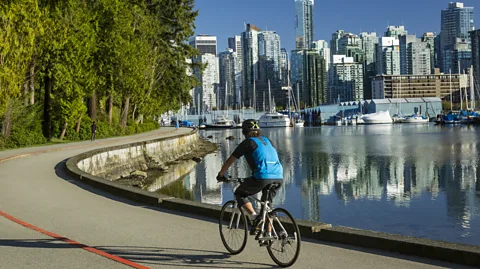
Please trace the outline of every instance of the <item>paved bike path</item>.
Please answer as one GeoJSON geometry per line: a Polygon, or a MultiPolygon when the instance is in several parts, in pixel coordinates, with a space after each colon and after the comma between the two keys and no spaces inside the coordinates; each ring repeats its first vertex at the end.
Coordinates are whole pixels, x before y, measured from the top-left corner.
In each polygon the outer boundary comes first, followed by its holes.
{"type": "MultiPolygon", "coordinates": [[[[65,160],[74,155],[96,148],[186,133],[189,129],[162,128],[156,131],[135,136],[40,147],[0,152],[0,212],[18,221],[14,221],[4,216],[0,216],[0,268],[130,268],[137,265],[141,268],[269,268],[276,267],[264,248],[260,248],[250,239],[245,251],[239,255],[231,256],[226,253],[218,234],[218,224],[214,221],[171,211],[161,210],[136,203],[99,191],[69,177],[63,169],[65,160]],[[34,231],[32,226],[45,232],[34,231]],[[102,253],[113,256],[105,258],[102,253]],[[59,236],[53,239],[52,234],[59,236]],[[11,158],[20,155],[24,157],[11,158]]],[[[315,243],[303,241],[301,255],[293,268],[470,268],[431,260],[340,245],[315,243]]]]}

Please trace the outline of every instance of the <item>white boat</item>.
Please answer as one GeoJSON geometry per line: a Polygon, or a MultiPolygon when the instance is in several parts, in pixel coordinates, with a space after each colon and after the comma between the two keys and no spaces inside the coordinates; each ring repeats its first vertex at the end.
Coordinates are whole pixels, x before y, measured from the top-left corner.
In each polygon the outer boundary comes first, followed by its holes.
{"type": "Polygon", "coordinates": [[[401,122],[406,123],[428,123],[429,121],[429,119],[428,118],[416,115],[412,115],[412,116],[405,117],[403,121],[401,122]]]}
{"type": "Polygon", "coordinates": [[[363,115],[361,119],[363,120],[365,124],[391,124],[394,122],[393,121],[388,110],[386,111],[380,111],[376,113],[374,113],[363,115]]]}
{"type": "Polygon", "coordinates": [[[304,127],[304,125],[305,121],[301,119],[297,119],[297,121],[295,123],[295,127],[304,127]]]}
{"type": "Polygon", "coordinates": [[[289,127],[290,125],[290,120],[288,116],[277,112],[273,112],[269,113],[266,113],[261,116],[259,120],[259,126],[260,128],[279,127],[289,127]]]}
{"type": "Polygon", "coordinates": [[[206,124],[205,127],[207,129],[227,129],[236,127],[236,125],[234,121],[229,119],[224,115],[222,116],[217,116],[213,124],[206,124]]]}

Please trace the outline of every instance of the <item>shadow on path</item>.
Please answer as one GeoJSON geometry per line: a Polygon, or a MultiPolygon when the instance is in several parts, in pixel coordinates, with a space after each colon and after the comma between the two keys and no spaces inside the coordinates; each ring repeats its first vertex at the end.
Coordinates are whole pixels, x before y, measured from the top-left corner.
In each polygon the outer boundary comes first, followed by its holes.
{"type": "Polygon", "coordinates": [[[0,239],[0,247],[8,247],[31,248],[52,248],[50,249],[59,248],[82,248],[82,245],[73,245],[63,241],[56,239],[0,239]]]}
{"type": "Polygon", "coordinates": [[[190,267],[203,268],[277,268],[273,265],[251,262],[237,261],[230,259],[231,255],[221,252],[193,249],[171,248],[137,247],[98,246],[96,248],[111,254],[139,263],[144,264],[166,266],[190,267]]]}

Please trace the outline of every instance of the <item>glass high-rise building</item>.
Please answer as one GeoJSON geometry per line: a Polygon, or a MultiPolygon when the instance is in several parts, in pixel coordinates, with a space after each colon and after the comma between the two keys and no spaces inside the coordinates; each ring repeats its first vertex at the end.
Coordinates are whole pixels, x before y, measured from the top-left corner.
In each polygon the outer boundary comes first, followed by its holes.
{"type": "Polygon", "coordinates": [[[285,48],[281,48],[281,59],[280,66],[282,77],[282,86],[287,86],[289,81],[290,71],[290,67],[289,56],[287,51],[285,48]]]}
{"type": "Polygon", "coordinates": [[[259,76],[259,55],[258,36],[261,32],[261,29],[252,24],[245,24],[245,30],[242,34],[241,38],[242,44],[243,78],[241,97],[242,101],[246,104],[249,104],[253,102],[253,93],[254,81],[258,80],[259,76]]]}
{"type": "Polygon", "coordinates": [[[210,54],[217,55],[217,40],[216,36],[206,35],[196,35],[198,36],[194,36],[189,39],[189,45],[199,50],[201,56],[202,55],[209,53],[210,54]]]}
{"type": "Polygon", "coordinates": [[[480,89],[480,29],[476,29],[478,30],[471,31],[470,34],[471,43],[472,61],[474,76],[474,82],[476,89],[480,89]]]}
{"type": "Polygon", "coordinates": [[[260,79],[265,82],[270,81],[280,82],[282,78],[280,66],[281,64],[281,51],[280,38],[278,34],[274,31],[261,31],[258,36],[258,41],[259,63],[260,79]]]}
{"type": "Polygon", "coordinates": [[[313,12],[314,0],[295,0],[296,23],[295,27],[296,35],[296,50],[303,49],[309,49],[312,47],[313,37],[313,12]]]}
{"type": "Polygon", "coordinates": [[[453,2],[448,4],[448,8],[441,11],[440,57],[440,68],[442,72],[449,72],[449,70],[453,70],[456,64],[453,60],[455,52],[455,47],[457,42],[457,38],[463,39],[467,42],[470,42],[469,32],[473,29],[474,23],[474,7],[465,7],[463,3],[459,2],[453,2]]]}

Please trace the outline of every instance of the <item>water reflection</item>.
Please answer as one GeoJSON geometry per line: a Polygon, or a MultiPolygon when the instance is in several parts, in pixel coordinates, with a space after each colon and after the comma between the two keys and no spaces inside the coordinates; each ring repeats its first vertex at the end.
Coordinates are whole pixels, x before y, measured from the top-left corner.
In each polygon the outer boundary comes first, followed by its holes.
{"type": "MultiPolygon", "coordinates": [[[[280,158],[285,169],[285,183],[274,203],[290,210],[296,217],[306,219],[372,230],[471,244],[480,245],[480,213],[479,128],[471,127],[450,127],[403,125],[378,125],[370,126],[273,129],[263,131],[272,141],[279,151],[280,158]]],[[[218,154],[209,155],[189,176],[189,183],[185,182],[185,187],[193,191],[195,200],[216,204],[220,204],[232,198],[232,186],[216,184],[215,177],[222,163],[242,140],[229,141],[224,138],[230,135],[241,137],[240,130],[208,131],[204,135],[214,135],[214,141],[223,144],[218,154]]],[[[242,160],[231,169],[233,176],[248,176],[248,165],[242,160]]]]}

